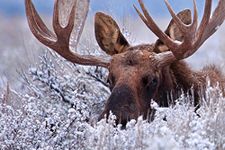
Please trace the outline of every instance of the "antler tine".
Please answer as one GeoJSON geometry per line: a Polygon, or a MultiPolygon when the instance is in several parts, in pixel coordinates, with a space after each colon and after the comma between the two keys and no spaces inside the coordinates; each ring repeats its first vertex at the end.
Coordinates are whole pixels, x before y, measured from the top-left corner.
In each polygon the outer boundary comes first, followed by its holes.
{"type": "Polygon", "coordinates": [[[193,0],[194,10],[194,15],[192,25],[191,23],[190,27],[192,30],[192,32],[196,32],[198,25],[198,13],[197,9],[196,0],[193,0]]]}
{"type": "Polygon", "coordinates": [[[56,0],[55,3],[54,7],[53,20],[53,26],[54,30],[57,35],[57,36],[61,36],[59,35],[63,32],[69,33],[64,35],[66,35],[69,37],[65,38],[69,40],[71,32],[72,32],[74,25],[75,13],[76,3],[77,5],[76,1],[75,1],[71,11],[69,15],[69,20],[65,28],[62,27],[59,20],[59,0],[56,0]]]}
{"type": "Polygon", "coordinates": [[[224,22],[225,18],[225,1],[223,0],[219,0],[218,4],[212,15],[212,16],[208,22],[207,26],[202,36],[202,40],[201,43],[202,43],[206,40],[213,34],[217,31],[218,27],[224,22]]]}
{"type": "Polygon", "coordinates": [[[74,26],[75,14],[75,10],[77,2],[76,4],[75,2],[74,6],[73,6],[70,14],[68,23],[66,27],[65,28],[68,32],[72,32],[74,26]]]}
{"type": "MultiPolygon", "coordinates": [[[[211,10],[212,0],[206,0],[205,7],[204,11],[203,18],[200,24],[200,26],[198,29],[198,14],[197,9],[196,0],[193,0],[194,8],[194,16],[192,24],[188,27],[190,28],[186,28],[187,31],[183,33],[184,39],[184,40],[181,45],[176,48],[178,49],[172,49],[168,44],[168,46],[171,50],[177,59],[183,59],[188,57],[195,53],[198,49],[204,42],[206,40],[202,40],[203,35],[204,37],[204,32],[208,32],[205,30],[207,30],[206,28],[208,24],[211,12],[211,10]]],[[[176,24],[178,25],[179,29],[181,29],[181,28],[178,21],[174,18],[175,14],[176,13],[172,14],[176,24]]]]}
{"type": "Polygon", "coordinates": [[[136,7],[135,5],[134,7],[135,9],[142,20],[149,28],[152,32],[162,40],[166,45],[171,45],[169,46],[174,48],[178,46],[177,43],[174,43],[171,38],[162,31],[157,25],[149,14],[145,7],[145,6],[142,0],[138,0],[139,3],[144,14],[143,16],[142,14],[136,7]]]}
{"type": "Polygon", "coordinates": [[[212,0],[206,0],[204,10],[203,17],[198,30],[197,35],[197,39],[198,39],[197,43],[199,43],[200,40],[202,40],[203,33],[205,30],[210,20],[211,11],[212,7],[212,0]]]}
{"type": "MultiPolygon", "coordinates": [[[[68,43],[68,47],[69,45],[70,38],[74,25],[75,13],[76,3],[74,3],[74,4],[71,11],[69,15],[69,19],[67,24],[66,27],[62,27],[60,23],[59,16],[59,0],[56,0],[54,5],[53,20],[53,28],[57,36],[58,40],[58,42],[63,43],[62,46],[64,43],[68,43]]],[[[69,50],[69,49],[70,48],[66,49],[69,50]]]]}
{"type": "Polygon", "coordinates": [[[53,20],[52,25],[53,23],[53,28],[57,36],[60,36],[60,32],[58,32],[62,30],[61,24],[60,26],[59,15],[59,1],[57,0],[55,0],[54,8],[53,15],[53,20]]]}
{"type": "Polygon", "coordinates": [[[32,0],[26,0],[25,3],[26,9],[26,13],[28,20],[28,24],[32,32],[36,38],[40,41],[44,43],[48,43],[51,44],[53,43],[53,39],[56,40],[56,36],[47,28],[40,17],[31,1],[32,0]]]}
{"type": "Polygon", "coordinates": [[[186,33],[188,26],[189,25],[184,24],[180,19],[180,17],[179,19],[177,15],[176,15],[168,1],[169,0],[164,0],[167,7],[170,13],[176,24],[182,33],[186,33]]]}
{"type": "Polygon", "coordinates": [[[196,0],[193,0],[194,10],[194,14],[192,24],[188,25],[185,25],[178,17],[173,10],[171,6],[168,1],[169,0],[165,0],[165,3],[175,23],[183,34],[183,39],[181,43],[177,43],[176,41],[173,41],[161,31],[147,11],[142,1],[143,0],[138,0],[144,15],[141,14],[139,10],[135,7],[136,10],[141,18],[148,27],[153,31],[166,46],[171,50],[170,52],[162,53],[159,58],[160,58],[164,58],[159,61],[160,62],[159,66],[164,64],[168,64],[168,62],[172,62],[176,60],[180,60],[188,57],[195,53],[198,49],[217,29],[217,27],[221,25],[225,19],[225,0],[219,0],[218,4],[211,18],[210,19],[212,4],[212,0],[206,0],[205,5],[203,17],[199,27],[198,26],[198,13],[197,9],[196,0]],[[162,57],[162,55],[165,55],[165,57],[162,57]]]}
{"type": "MultiPolygon", "coordinates": [[[[74,27],[75,14],[76,2],[72,7],[72,9],[69,15],[69,19],[68,23],[66,27],[62,27],[60,24],[59,19],[59,0],[55,1],[53,17],[53,28],[56,34],[56,35],[51,32],[46,26],[40,17],[35,8],[31,0],[25,0],[26,9],[26,13],[28,20],[29,26],[31,30],[34,35],[40,42],[49,47],[55,51],[60,55],[71,62],[83,65],[88,65],[99,66],[107,68],[110,62],[110,59],[104,59],[96,56],[86,55],[80,55],[71,51],[69,43],[70,43],[70,38],[72,31],[74,27]]],[[[84,18],[83,22],[84,22],[86,18],[84,18]]]]}
{"type": "Polygon", "coordinates": [[[169,0],[164,0],[167,7],[170,13],[176,24],[180,30],[184,35],[191,32],[189,31],[191,30],[195,31],[197,27],[198,23],[198,14],[197,9],[196,2],[197,1],[193,0],[194,8],[194,17],[192,23],[193,24],[188,25],[184,24],[177,15],[176,15],[168,1],[169,0]]]}

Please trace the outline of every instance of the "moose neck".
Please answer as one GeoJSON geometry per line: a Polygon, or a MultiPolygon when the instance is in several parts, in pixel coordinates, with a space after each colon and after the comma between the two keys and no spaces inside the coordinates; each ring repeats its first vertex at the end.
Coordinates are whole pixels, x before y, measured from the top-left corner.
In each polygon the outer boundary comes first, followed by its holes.
{"type": "Polygon", "coordinates": [[[156,95],[155,100],[160,106],[167,107],[171,104],[174,104],[174,100],[175,100],[180,97],[182,93],[188,93],[192,94],[191,89],[193,88],[194,92],[195,90],[193,97],[194,95],[194,105],[198,105],[199,101],[199,93],[201,89],[205,88],[205,84],[206,79],[203,74],[199,72],[195,72],[191,70],[186,62],[182,61],[178,61],[165,68],[162,71],[162,82],[160,87],[159,88],[157,96],[156,95]]]}

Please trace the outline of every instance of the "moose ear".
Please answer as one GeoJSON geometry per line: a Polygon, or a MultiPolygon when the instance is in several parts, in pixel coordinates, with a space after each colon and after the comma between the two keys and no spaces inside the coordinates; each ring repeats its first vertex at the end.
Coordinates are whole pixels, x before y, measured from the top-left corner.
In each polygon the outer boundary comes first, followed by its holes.
{"type": "MultiPolygon", "coordinates": [[[[179,29],[175,23],[173,19],[172,19],[167,28],[165,32],[170,38],[174,40],[181,41],[183,40],[183,36],[179,29]]],[[[180,19],[183,23],[187,25],[191,24],[192,20],[191,11],[188,9],[186,9],[182,11],[177,14],[178,18],[180,18],[180,19]]],[[[169,49],[161,40],[157,40],[155,46],[155,52],[159,53],[161,52],[168,51],[169,49]]]]}
{"type": "Polygon", "coordinates": [[[111,17],[103,13],[99,12],[95,14],[95,33],[96,39],[98,43],[102,50],[106,52],[107,54],[112,55],[120,53],[125,51],[126,47],[130,46],[129,45],[129,44],[121,32],[118,25],[117,24],[111,17]]]}

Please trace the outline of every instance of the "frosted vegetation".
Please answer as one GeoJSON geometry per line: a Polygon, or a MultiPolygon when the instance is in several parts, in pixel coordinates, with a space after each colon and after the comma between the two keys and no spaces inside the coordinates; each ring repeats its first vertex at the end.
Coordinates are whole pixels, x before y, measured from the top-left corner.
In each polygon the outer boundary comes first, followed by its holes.
{"type": "Polygon", "coordinates": [[[47,53],[40,57],[40,62],[27,71],[20,74],[24,80],[24,85],[23,94],[12,90],[8,85],[2,92],[2,96],[0,100],[0,149],[53,149],[51,150],[61,149],[137,149],[225,149],[225,98],[221,96],[221,91],[216,87],[211,87],[209,82],[205,97],[202,101],[202,107],[195,113],[193,108],[187,101],[191,101],[191,97],[185,97],[183,94],[177,101],[177,105],[166,108],[158,108],[157,105],[153,105],[157,110],[156,116],[153,122],[149,123],[140,117],[138,121],[132,120],[127,124],[126,129],[121,129],[121,125],[115,126],[114,117],[112,114],[108,120],[104,119],[99,122],[95,121],[97,116],[103,108],[105,101],[109,95],[109,92],[106,81],[106,71],[100,68],[90,67],[83,67],[69,63],[54,54],[45,52],[47,53]]]}
{"type": "MultiPolygon", "coordinates": [[[[104,119],[97,123],[97,118],[102,110],[107,99],[110,93],[106,80],[107,76],[107,70],[101,68],[91,67],[84,67],[70,63],[57,55],[47,50],[44,54],[40,55],[39,60],[36,64],[31,65],[28,70],[19,70],[20,86],[16,91],[8,83],[0,91],[0,149],[6,150],[23,149],[42,149],[51,150],[72,149],[91,150],[95,149],[108,150],[120,150],[145,149],[160,150],[164,149],[173,150],[187,149],[194,150],[210,149],[211,150],[218,149],[220,150],[225,149],[225,100],[219,88],[210,86],[210,82],[201,103],[201,107],[195,113],[193,106],[188,102],[192,101],[192,97],[182,95],[176,100],[177,104],[168,108],[159,108],[152,100],[152,106],[157,110],[155,118],[152,122],[147,122],[140,117],[138,120],[132,120],[127,124],[126,129],[122,129],[121,125],[115,126],[115,116],[111,115],[108,120],[104,119]]],[[[93,28],[88,21],[85,29],[84,37],[81,42],[86,44],[79,46],[83,53],[88,52],[100,54],[93,36],[89,36],[93,28]]],[[[144,34],[146,30],[133,35],[128,31],[137,32],[133,28],[139,29],[140,22],[131,23],[129,19],[126,25],[126,17],[123,23],[128,27],[122,29],[124,33],[131,43],[140,43],[136,39],[142,39],[152,37],[144,34]]],[[[25,44],[27,50],[40,51],[44,48],[29,46],[25,44]]],[[[220,50],[225,50],[223,45],[220,50]]],[[[141,31],[146,27],[142,26],[141,31]]],[[[199,59],[193,60],[196,63],[199,59]]],[[[220,48],[218,43],[214,43],[220,48]]]]}

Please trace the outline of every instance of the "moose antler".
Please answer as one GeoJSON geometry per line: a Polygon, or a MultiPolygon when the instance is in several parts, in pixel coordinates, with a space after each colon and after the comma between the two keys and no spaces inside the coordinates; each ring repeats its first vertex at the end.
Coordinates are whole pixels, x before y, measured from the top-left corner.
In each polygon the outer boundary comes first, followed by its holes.
{"type": "Polygon", "coordinates": [[[155,35],[166,44],[171,51],[160,54],[161,58],[163,58],[163,60],[161,60],[163,64],[172,62],[176,60],[180,60],[188,57],[195,53],[202,44],[213,34],[214,34],[217,29],[223,22],[225,18],[225,0],[219,0],[218,4],[211,18],[211,14],[212,0],[206,0],[205,5],[204,11],[203,18],[198,28],[198,15],[196,3],[196,0],[193,0],[194,6],[194,16],[192,24],[188,25],[184,24],[176,15],[169,3],[168,0],[165,0],[166,5],[175,23],[176,24],[183,35],[183,41],[179,42],[172,39],[161,30],[157,25],[149,14],[145,7],[145,6],[142,0],[138,0],[140,5],[143,12],[143,14],[134,6],[137,12],[142,20],[155,35]]]}
{"type": "MultiPolygon", "coordinates": [[[[108,67],[110,61],[96,56],[86,55],[80,55],[77,53],[71,51],[70,48],[70,37],[74,27],[74,23],[76,11],[76,8],[77,0],[75,0],[71,11],[69,15],[69,19],[68,24],[64,27],[63,28],[60,24],[59,17],[59,0],[55,0],[53,18],[53,28],[55,33],[54,33],[48,29],[37,12],[31,0],[25,0],[26,12],[27,17],[28,19],[28,23],[31,30],[35,37],[42,43],[55,51],[60,55],[71,62],[83,65],[92,65],[97,66],[108,67]]],[[[78,30],[77,32],[78,36],[80,36],[83,26],[80,28],[76,30],[78,30]]],[[[86,17],[84,17],[82,21],[82,25],[84,25],[85,19],[86,21],[86,17]]],[[[88,7],[84,7],[84,11],[88,12],[88,7]]],[[[89,5],[89,0],[87,4],[89,5]]]]}

